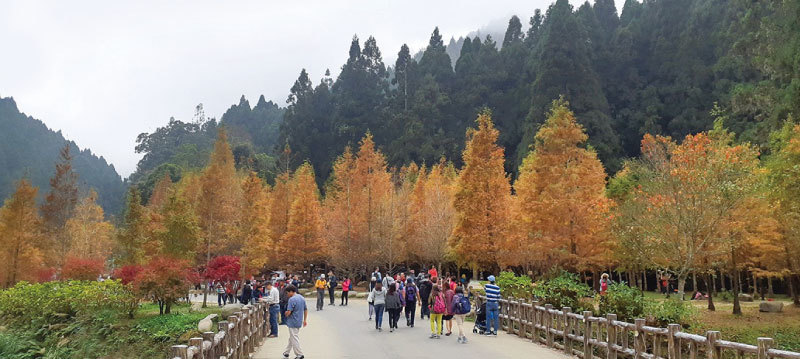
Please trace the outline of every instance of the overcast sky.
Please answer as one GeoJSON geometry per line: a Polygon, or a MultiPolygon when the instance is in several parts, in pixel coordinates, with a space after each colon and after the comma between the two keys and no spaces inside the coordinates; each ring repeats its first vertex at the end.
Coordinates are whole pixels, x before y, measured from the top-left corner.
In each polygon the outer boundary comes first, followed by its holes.
{"type": "MultiPolygon", "coordinates": [[[[401,45],[407,42],[414,53],[425,46],[434,27],[439,26],[446,43],[451,36],[458,37],[517,13],[525,25],[536,8],[546,8],[552,0],[439,1],[435,0],[297,1],[62,1],[0,0],[0,97],[14,97],[21,111],[41,120],[79,145],[105,157],[124,178],[133,171],[140,156],[134,152],[136,135],[166,124],[170,116],[183,120],[190,120],[197,103],[203,103],[207,116],[218,117],[244,94],[254,106],[260,94],[284,107],[289,89],[303,67],[307,69],[316,83],[328,67],[335,78],[346,58],[351,38],[356,33],[362,40],[375,35],[387,65],[392,64],[401,45]]],[[[620,11],[624,0],[615,0],[620,11]]],[[[571,0],[574,6],[582,2],[571,0]]]]}

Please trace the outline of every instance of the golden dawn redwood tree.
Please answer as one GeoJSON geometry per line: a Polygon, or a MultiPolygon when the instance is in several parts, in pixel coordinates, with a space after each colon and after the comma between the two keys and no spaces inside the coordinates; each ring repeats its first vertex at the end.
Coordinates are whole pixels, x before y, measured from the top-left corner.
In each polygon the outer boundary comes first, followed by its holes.
{"type": "Polygon", "coordinates": [[[282,242],[285,248],[280,249],[285,252],[288,264],[303,268],[311,264],[319,263],[325,260],[326,250],[322,230],[322,221],[321,206],[313,169],[310,163],[306,162],[295,171],[292,180],[293,199],[290,211],[288,229],[282,242]]]}
{"type": "Polygon", "coordinates": [[[42,262],[42,249],[45,245],[41,218],[36,207],[36,197],[38,189],[32,186],[28,179],[22,179],[17,184],[16,189],[10,198],[6,199],[0,210],[0,258],[3,262],[3,287],[8,287],[20,280],[30,280],[35,279],[35,274],[42,262]]]}
{"type": "Polygon", "coordinates": [[[498,249],[510,233],[511,209],[511,191],[509,179],[504,169],[504,150],[497,145],[498,131],[494,126],[489,111],[484,111],[476,118],[477,128],[472,128],[467,131],[467,141],[463,156],[464,166],[459,175],[454,196],[455,226],[448,243],[453,248],[459,262],[473,268],[473,277],[477,278],[478,268],[492,266],[497,262],[498,249]]]}
{"type": "Polygon", "coordinates": [[[503,249],[507,252],[506,256],[517,259],[515,264],[526,267],[536,262],[541,266],[558,266],[575,271],[598,270],[608,264],[610,253],[608,222],[609,201],[605,195],[606,173],[594,150],[586,147],[587,136],[584,129],[577,121],[565,100],[561,99],[553,102],[548,118],[535,136],[535,149],[527,155],[519,169],[519,175],[514,187],[516,192],[515,209],[518,233],[510,239],[503,249]]]}
{"type": "Polygon", "coordinates": [[[269,185],[265,186],[263,182],[254,171],[249,176],[243,183],[244,206],[242,216],[242,243],[240,251],[242,270],[246,275],[248,270],[253,271],[261,269],[276,253],[274,249],[269,225],[270,217],[270,196],[269,185]]]}
{"type": "Polygon", "coordinates": [[[66,223],[66,232],[70,239],[71,245],[67,257],[100,260],[105,261],[110,256],[113,246],[113,239],[114,229],[113,225],[104,219],[104,212],[101,206],[96,203],[97,193],[92,189],[87,196],[80,200],[73,216],[66,223]]]}

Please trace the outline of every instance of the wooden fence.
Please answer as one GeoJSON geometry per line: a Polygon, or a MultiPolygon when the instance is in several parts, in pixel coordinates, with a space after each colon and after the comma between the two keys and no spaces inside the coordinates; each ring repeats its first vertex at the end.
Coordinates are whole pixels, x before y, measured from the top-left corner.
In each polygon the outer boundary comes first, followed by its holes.
{"type": "MultiPolygon", "coordinates": [[[[574,355],[586,359],[602,358],[687,359],[753,358],[762,359],[780,358],[785,359],[800,359],[800,353],[780,350],[772,348],[774,342],[772,338],[758,338],[757,346],[722,340],[719,331],[708,331],[705,336],[682,332],[680,324],[671,324],[666,328],[653,327],[645,325],[645,319],[636,319],[634,323],[618,321],[615,314],[609,314],[605,317],[594,317],[590,311],[575,314],[567,307],[557,310],[548,304],[543,306],[536,302],[532,303],[517,299],[500,299],[500,327],[508,333],[563,351],[566,355],[574,355]]],[[[478,305],[486,299],[481,295],[478,305]]]]}
{"type": "Polygon", "coordinates": [[[168,357],[172,359],[240,359],[249,358],[251,353],[255,351],[263,339],[268,335],[269,327],[269,316],[268,305],[258,301],[255,305],[242,307],[242,311],[234,313],[225,320],[218,323],[219,332],[203,332],[202,336],[189,339],[188,345],[175,345],[171,347],[171,352],[168,357]]]}

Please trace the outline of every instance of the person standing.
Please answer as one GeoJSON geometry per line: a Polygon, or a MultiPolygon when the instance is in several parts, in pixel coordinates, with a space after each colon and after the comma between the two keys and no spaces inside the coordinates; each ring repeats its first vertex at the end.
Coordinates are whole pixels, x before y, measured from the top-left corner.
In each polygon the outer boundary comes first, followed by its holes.
{"type": "Polygon", "coordinates": [[[432,292],[427,304],[431,313],[430,316],[431,334],[430,338],[435,339],[439,339],[443,331],[442,324],[442,317],[446,310],[445,299],[443,294],[438,286],[433,286],[432,292]]]}
{"type": "Polygon", "coordinates": [[[486,305],[487,317],[487,326],[486,335],[492,335],[496,336],[499,328],[499,310],[500,288],[495,282],[495,277],[491,274],[488,278],[489,284],[484,285],[487,301],[486,305]]]}
{"type": "Polygon", "coordinates": [[[332,271],[330,271],[328,277],[328,284],[329,298],[330,300],[329,305],[332,305],[331,306],[335,305],[335,290],[338,283],[337,277],[335,275],[332,271]]]}
{"type": "Polygon", "coordinates": [[[405,314],[406,322],[407,326],[414,328],[415,314],[417,303],[421,303],[418,289],[414,281],[412,276],[407,279],[407,284],[405,288],[405,314]]]}
{"type": "Polygon", "coordinates": [[[305,299],[302,295],[298,294],[295,286],[291,285],[286,288],[286,293],[289,298],[286,313],[285,311],[287,325],[289,334],[289,339],[288,344],[283,354],[283,358],[288,358],[291,351],[295,351],[296,359],[304,359],[299,339],[299,332],[300,328],[307,326],[307,319],[308,311],[305,299]]]}
{"type": "Polygon", "coordinates": [[[397,327],[397,323],[399,319],[400,310],[401,312],[403,306],[402,299],[400,293],[395,285],[390,285],[386,293],[385,306],[387,311],[389,315],[389,320],[390,332],[393,332],[397,327]]]}
{"type": "Polygon", "coordinates": [[[419,285],[419,292],[420,302],[418,302],[421,308],[421,319],[425,319],[426,314],[430,319],[430,313],[429,306],[427,305],[433,286],[431,282],[426,275],[424,276],[419,285]]]}
{"type": "Polygon", "coordinates": [[[227,304],[227,297],[226,299],[225,289],[221,282],[217,282],[216,287],[215,285],[215,290],[217,294],[218,304],[221,307],[227,304]]]}
{"type": "Polygon", "coordinates": [[[246,280],[244,287],[242,289],[242,294],[240,300],[241,304],[250,304],[253,294],[253,289],[250,280],[246,280]]]}
{"type": "Polygon", "coordinates": [[[600,290],[599,294],[602,295],[606,295],[607,293],[608,287],[611,282],[609,278],[609,277],[608,273],[604,273],[601,275],[600,284],[600,290]]]}
{"type": "MultiPolygon", "coordinates": [[[[382,280],[382,276],[378,266],[377,266],[373,272],[372,271],[371,277],[375,277],[377,282],[381,282],[382,280]]],[[[372,288],[369,289],[372,290],[372,288]]]]}
{"type": "Polygon", "coordinates": [[[346,276],[344,280],[342,283],[342,293],[340,306],[345,306],[348,304],[349,300],[348,295],[349,297],[349,293],[351,282],[351,280],[347,277],[346,276]]]}
{"type": "Polygon", "coordinates": [[[266,291],[264,301],[268,305],[269,313],[270,335],[267,337],[273,338],[277,337],[278,333],[278,318],[280,311],[280,294],[277,288],[276,289],[271,281],[266,281],[266,291]]]}
{"type": "Polygon", "coordinates": [[[285,313],[287,311],[288,301],[289,298],[286,290],[290,284],[283,283],[279,292],[280,304],[280,311],[281,319],[280,324],[285,326],[286,322],[286,318],[285,313]]]}
{"type": "Polygon", "coordinates": [[[457,341],[460,343],[466,344],[467,340],[463,326],[466,314],[468,314],[471,310],[471,305],[468,297],[464,294],[463,287],[458,287],[456,288],[451,310],[454,314],[459,336],[457,341]]]}
{"type": "Polygon", "coordinates": [[[325,291],[328,285],[328,284],[325,278],[325,274],[321,274],[319,278],[315,281],[315,287],[317,291],[317,297],[316,310],[318,311],[323,310],[324,304],[325,291]]]}
{"type": "Polygon", "coordinates": [[[428,272],[428,276],[429,274],[430,278],[433,278],[438,277],[438,272],[435,266],[431,266],[431,267],[428,272]]]}
{"type": "MultiPolygon", "coordinates": [[[[368,299],[369,313],[369,320],[371,321],[373,316],[374,310],[374,303],[373,301],[368,299]]],[[[370,287],[370,296],[377,283],[376,279],[377,278],[373,276],[371,279],[369,287],[370,287]]]]}
{"type": "Polygon", "coordinates": [[[375,312],[375,316],[376,330],[382,331],[382,323],[383,313],[385,308],[386,298],[386,294],[387,292],[385,288],[383,288],[382,283],[378,282],[375,285],[375,286],[368,296],[368,302],[371,302],[374,307],[375,312]]]}
{"type": "Polygon", "coordinates": [[[446,336],[450,336],[452,333],[452,320],[454,315],[453,308],[453,299],[456,293],[449,287],[451,286],[446,286],[444,290],[445,299],[446,311],[443,316],[443,320],[445,323],[447,331],[446,336]]]}

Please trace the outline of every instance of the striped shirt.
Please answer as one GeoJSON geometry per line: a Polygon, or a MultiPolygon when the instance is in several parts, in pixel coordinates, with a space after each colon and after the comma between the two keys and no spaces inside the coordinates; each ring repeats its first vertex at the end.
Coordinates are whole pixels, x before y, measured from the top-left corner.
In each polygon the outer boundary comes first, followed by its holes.
{"type": "Polygon", "coordinates": [[[486,293],[486,297],[488,302],[497,302],[500,298],[500,287],[495,284],[485,284],[484,287],[486,293]]]}

